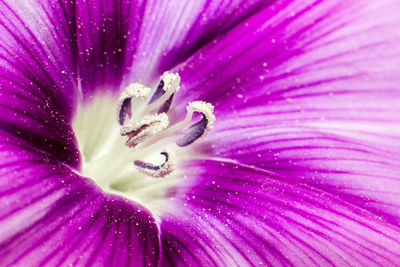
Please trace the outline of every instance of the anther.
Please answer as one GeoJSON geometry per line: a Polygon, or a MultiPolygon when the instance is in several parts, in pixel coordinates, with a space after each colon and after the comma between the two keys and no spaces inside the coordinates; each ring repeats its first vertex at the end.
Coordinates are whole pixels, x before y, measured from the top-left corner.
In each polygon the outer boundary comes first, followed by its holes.
{"type": "Polygon", "coordinates": [[[120,135],[129,137],[125,144],[129,147],[136,147],[138,144],[143,142],[160,132],[167,128],[169,124],[169,119],[165,112],[160,114],[157,114],[145,116],[142,120],[138,121],[131,122],[121,128],[120,135]]]}
{"type": "Polygon", "coordinates": [[[119,99],[119,104],[118,111],[119,109],[118,117],[118,121],[120,125],[124,125],[125,122],[127,117],[130,119],[132,116],[132,99],[134,98],[138,98],[142,101],[148,97],[151,91],[151,89],[142,85],[137,83],[133,83],[127,87],[126,88],[122,93],[119,99]]]}
{"type": "Polygon", "coordinates": [[[183,147],[191,144],[207,134],[212,127],[216,119],[213,113],[214,107],[212,104],[206,102],[200,101],[196,101],[188,104],[187,108],[187,112],[188,111],[184,120],[172,126],[165,130],[160,132],[139,145],[142,148],[148,147],[153,144],[159,141],[188,126],[192,120],[194,113],[199,113],[202,115],[202,119],[188,127],[186,134],[176,142],[177,145],[183,147]]]}
{"type": "Polygon", "coordinates": [[[165,158],[164,162],[162,164],[158,165],[154,165],[140,160],[136,160],[134,161],[134,165],[138,171],[153,177],[158,178],[164,177],[170,174],[174,169],[174,162],[171,152],[161,152],[161,153],[165,158]]]}
{"type": "Polygon", "coordinates": [[[186,125],[191,121],[194,113],[200,113],[203,117],[197,122],[188,127],[187,131],[182,138],[176,141],[176,144],[181,147],[189,145],[200,139],[201,137],[205,136],[212,127],[216,119],[213,113],[214,109],[213,105],[209,103],[201,101],[190,102],[187,108],[188,113],[184,121],[186,125]]]}
{"type": "Polygon", "coordinates": [[[179,87],[180,79],[179,74],[175,73],[175,74],[169,72],[165,72],[161,77],[160,82],[151,99],[150,98],[149,104],[146,109],[144,113],[149,112],[158,108],[158,113],[168,112],[173,98],[174,93],[178,91],[179,87]]]}
{"type": "MultiPolygon", "coordinates": [[[[141,155],[147,155],[155,148],[159,149],[159,145],[163,147],[161,151],[168,147],[168,149],[187,146],[195,142],[207,134],[212,127],[216,119],[213,113],[214,109],[213,105],[209,103],[201,101],[190,102],[187,107],[187,113],[184,120],[174,125],[169,127],[169,119],[167,113],[170,107],[175,93],[179,88],[180,78],[178,74],[174,74],[166,71],[162,76],[159,85],[148,101],[151,89],[137,83],[128,86],[122,94],[119,100],[119,107],[118,120],[121,127],[120,134],[127,137],[126,145],[131,148],[135,148],[136,151],[140,150],[141,155]],[[192,122],[195,113],[202,115],[199,121],[192,122]],[[183,133],[181,137],[176,141],[176,137],[172,137],[176,132],[183,133]],[[134,105],[135,113],[131,112],[134,105]],[[142,105],[148,103],[146,108],[142,105]]],[[[160,152],[166,158],[162,164],[156,164],[142,161],[134,157],[134,166],[141,172],[153,177],[164,177],[169,174],[174,170],[174,161],[171,152],[160,152]]]]}

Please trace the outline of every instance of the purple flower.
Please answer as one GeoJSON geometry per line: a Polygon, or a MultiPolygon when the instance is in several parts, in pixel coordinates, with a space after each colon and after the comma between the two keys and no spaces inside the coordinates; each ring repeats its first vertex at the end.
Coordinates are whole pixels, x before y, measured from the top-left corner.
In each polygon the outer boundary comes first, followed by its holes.
{"type": "Polygon", "coordinates": [[[0,7],[0,266],[276,266],[287,265],[304,266],[325,265],[390,266],[400,264],[400,10],[400,2],[395,0],[357,0],[208,1],[26,0],[22,1],[2,0],[0,7]]]}

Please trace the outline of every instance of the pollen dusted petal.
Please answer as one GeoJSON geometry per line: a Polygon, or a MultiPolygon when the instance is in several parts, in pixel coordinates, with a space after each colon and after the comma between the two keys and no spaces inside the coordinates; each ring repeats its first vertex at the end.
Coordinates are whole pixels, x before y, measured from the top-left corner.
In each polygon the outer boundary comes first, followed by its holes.
{"type": "Polygon", "coordinates": [[[193,98],[213,102],[219,122],[204,141],[208,146],[199,147],[205,153],[234,160],[278,173],[295,182],[305,183],[336,195],[357,206],[361,207],[400,225],[400,86],[400,15],[400,2],[396,0],[373,1],[363,0],[341,2],[333,0],[317,1],[286,1],[276,1],[271,8],[261,9],[252,17],[186,62],[182,68],[177,68],[182,78],[182,91],[175,98],[175,108],[184,111],[185,103],[193,98]]]}
{"type": "Polygon", "coordinates": [[[34,148],[27,142],[23,142],[19,139],[9,134],[1,133],[0,138],[0,243],[0,266],[144,266],[156,266],[159,258],[159,244],[158,231],[155,221],[148,211],[136,203],[103,192],[88,179],[80,176],[65,165],[61,164],[54,158],[34,148]]]}
{"type": "Polygon", "coordinates": [[[201,161],[197,160],[186,164],[184,168],[187,176],[170,195],[170,206],[161,217],[162,262],[164,266],[348,266],[352,265],[367,266],[396,266],[400,261],[400,229],[374,215],[352,205],[332,195],[301,184],[291,183],[269,172],[229,162],[210,160],[201,161]]]}
{"type": "MultiPolygon", "coordinates": [[[[142,2],[146,7],[146,11],[140,19],[141,25],[137,30],[144,34],[140,34],[139,38],[131,38],[136,36],[132,34],[128,47],[133,47],[137,48],[134,61],[131,70],[131,79],[146,83],[158,78],[164,71],[172,68],[186,59],[200,48],[210,43],[218,36],[226,33],[246,18],[249,17],[262,8],[271,4],[275,0],[234,0],[230,1],[218,0],[199,0],[193,1],[171,0],[167,1],[161,0],[151,0],[142,2]],[[162,29],[161,32],[154,29],[162,29]]],[[[130,8],[136,11],[136,8],[130,8]]]]}
{"type": "Polygon", "coordinates": [[[73,3],[68,1],[27,0],[23,1],[4,0],[0,2],[0,130],[14,134],[22,140],[27,140],[39,149],[55,156],[62,162],[78,169],[80,164],[79,152],[76,146],[74,135],[69,123],[73,115],[75,99],[78,94],[74,61],[75,56],[71,41],[74,37],[73,25],[69,24],[73,17],[73,3]]]}
{"type": "Polygon", "coordinates": [[[131,70],[132,64],[137,47],[138,37],[141,32],[139,20],[140,21],[145,9],[145,1],[91,0],[76,0],[71,2],[73,6],[74,22],[71,28],[75,29],[76,51],[76,57],[81,81],[83,97],[89,101],[91,97],[100,91],[117,92],[121,90],[121,86],[127,85],[124,80],[128,72],[131,70]]]}
{"type": "MultiPolygon", "coordinates": [[[[226,144],[209,141],[230,149],[212,149],[210,155],[251,163],[259,155],[268,157],[256,162],[258,168],[276,167],[285,176],[292,168],[291,183],[265,171],[225,162],[199,161],[188,167],[194,178],[171,191],[171,211],[162,218],[164,265],[213,265],[242,266],[269,263],[273,265],[394,265],[400,262],[399,228],[326,192],[350,196],[347,201],[367,209],[378,203],[381,213],[389,203],[395,218],[399,216],[397,191],[376,193],[374,185],[381,190],[381,176],[397,182],[398,124],[398,76],[398,1],[312,1],[130,1],[87,0],[69,1],[4,1],[0,4],[2,22],[1,101],[1,139],[0,220],[0,265],[112,265],[157,266],[159,253],[157,228],[149,213],[135,204],[105,194],[64,165],[79,166],[79,159],[73,155],[74,137],[69,126],[75,99],[78,92],[89,98],[96,89],[118,90],[124,76],[139,77],[146,81],[153,80],[155,75],[181,62],[208,43],[210,44],[185,63],[186,96],[181,99],[201,99],[218,104],[217,114],[223,117],[219,130],[232,137],[232,129],[241,127],[242,140],[251,139],[254,128],[248,128],[250,119],[263,138],[274,131],[264,131],[267,126],[284,131],[284,140],[294,123],[303,132],[287,145],[275,140],[235,146],[237,138],[226,139],[226,144]],[[327,162],[321,159],[321,148],[329,151],[342,141],[353,150],[350,154],[364,163],[355,165],[357,171],[373,162],[378,167],[366,168],[367,172],[381,171],[378,176],[363,175],[360,180],[366,187],[349,189],[342,185],[352,185],[354,174],[337,162],[336,152],[326,155],[333,164],[317,168],[327,162]],[[334,143],[302,144],[299,150],[296,144],[310,126],[313,133],[305,138],[311,142],[322,136],[334,143]],[[331,175],[334,179],[322,191],[294,183],[310,182],[317,187],[331,175]],[[249,148],[251,155],[239,156],[249,148]],[[372,183],[365,183],[364,178],[371,178],[372,183]]],[[[391,182],[382,186],[391,189],[391,182]]],[[[129,107],[122,103],[124,113],[129,107]]]]}

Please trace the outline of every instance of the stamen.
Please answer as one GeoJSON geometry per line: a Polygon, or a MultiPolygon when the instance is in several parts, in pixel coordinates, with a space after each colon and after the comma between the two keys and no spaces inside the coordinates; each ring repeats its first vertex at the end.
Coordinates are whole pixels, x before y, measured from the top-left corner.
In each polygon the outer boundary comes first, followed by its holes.
{"type": "Polygon", "coordinates": [[[213,113],[214,107],[212,104],[206,102],[200,101],[190,102],[187,108],[188,112],[185,120],[190,122],[195,112],[199,113],[203,116],[201,120],[195,123],[188,127],[188,131],[181,139],[177,140],[176,144],[181,147],[189,145],[200,139],[201,137],[205,136],[210,129],[212,129],[213,124],[216,119],[213,113]]]}
{"type": "MultiPolygon", "coordinates": [[[[178,74],[174,74],[166,71],[162,76],[159,84],[145,107],[145,102],[140,100],[149,99],[151,89],[140,84],[134,83],[127,87],[122,94],[119,100],[119,108],[118,121],[121,126],[120,134],[127,137],[126,145],[131,148],[135,148],[134,157],[134,166],[141,172],[153,177],[163,177],[171,173],[174,169],[174,161],[171,156],[170,152],[160,152],[165,158],[163,163],[159,165],[139,160],[137,156],[144,157],[150,155],[154,148],[153,144],[157,143],[163,147],[161,151],[168,147],[168,149],[180,149],[176,146],[185,147],[195,142],[207,134],[212,127],[216,118],[213,113],[214,109],[213,105],[209,103],[201,101],[190,102],[187,107],[187,113],[184,120],[170,127],[167,113],[171,105],[175,93],[179,88],[180,78],[178,74]],[[182,129],[184,133],[179,139],[174,142],[171,136],[182,129]],[[202,116],[200,120],[193,119],[194,113],[198,113],[202,116]],[[134,105],[135,112],[131,109],[134,105]],[[140,149],[140,153],[136,152],[140,149]]],[[[156,151],[160,151],[159,146],[156,151]]]]}
{"type": "Polygon", "coordinates": [[[138,160],[134,160],[134,165],[138,170],[139,171],[145,174],[149,175],[153,177],[158,178],[164,177],[168,175],[174,170],[174,166],[173,162],[174,162],[171,152],[161,152],[161,153],[165,158],[164,162],[160,165],[156,165],[138,160]]]}
{"type": "Polygon", "coordinates": [[[120,133],[123,136],[128,135],[128,139],[125,144],[129,147],[136,147],[138,144],[143,142],[160,132],[167,128],[169,124],[169,119],[165,112],[160,114],[157,114],[145,116],[142,120],[138,121],[134,121],[127,125],[122,127],[120,133]]]}
{"type": "Polygon", "coordinates": [[[126,98],[121,102],[119,111],[120,109],[118,120],[119,118],[119,124],[121,125],[125,124],[124,123],[127,115],[129,119],[132,117],[131,104],[131,98],[126,98]]]}
{"type": "Polygon", "coordinates": [[[128,86],[122,93],[119,99],[119,106],[118,121],[120,125],[124,125],[127,116],[130,120],[132,116],[132,98],[138,98],[142,100],[146,99],[149,95],[151,91],[151,89],[142,85],[137,83],[133,83],[128,86]]]}
{"type": "Polygon", "coordinates": [[[179,74],[175,73],[166,72],[161,76],[161,80],[149,103],[145,111],[145,114],[150,112],[158,108],[158,113],[167,112],[171,104],[174,93],[178,91],[179,87],[180,79],[179,74]]]}
{"type": "Polygon", "coordinates": [[[188,128],[189,132],[175,143],[179,146],[186,146],[193,143],[208,133],[216,119],[213,113],[214,107],[212,104],[206,102],[200,101],[190,102],[187,108],[187,114],[184,120],[178,123],[159,133],[151,138],[146,140],[146,142],[140,144],[138,147],[143,148],[147,147],[159,141],[160,140],[170,136],[174,133],[180,130],[189,125],[192,119],[194,113],[199,113],[203,115],[203,118],[199,122],[195,123],[188,128]]]}

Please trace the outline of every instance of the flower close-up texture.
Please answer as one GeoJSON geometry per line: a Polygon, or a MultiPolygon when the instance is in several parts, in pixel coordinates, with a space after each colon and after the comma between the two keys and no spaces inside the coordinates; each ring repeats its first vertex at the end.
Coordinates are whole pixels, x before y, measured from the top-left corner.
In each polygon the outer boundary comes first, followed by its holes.
{"type": "Polygon", "coordinates": [[[400,266],[400,0],[394,0],[72,0],[0,0],[0,266],[340,266],[400,266]]]}

